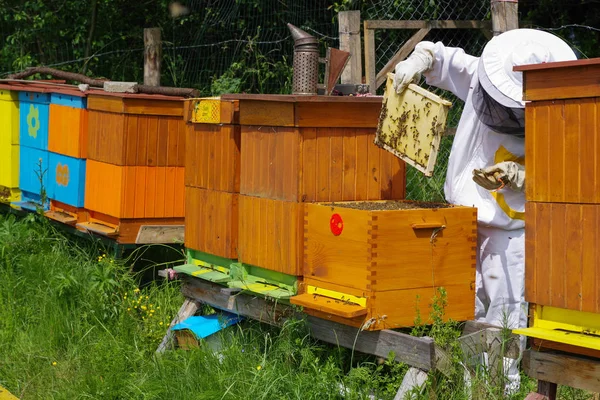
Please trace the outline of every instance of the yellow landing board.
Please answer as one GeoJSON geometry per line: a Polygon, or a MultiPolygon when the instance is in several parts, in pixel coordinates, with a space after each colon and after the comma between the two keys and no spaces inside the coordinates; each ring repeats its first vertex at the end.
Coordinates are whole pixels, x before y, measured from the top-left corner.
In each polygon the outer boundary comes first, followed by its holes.
{"type": "Polygon", "coordinates": [[[13,395],[7,390],[1,386],[0,387],[0,400],[18,400],[18,398],[13,395]]]}

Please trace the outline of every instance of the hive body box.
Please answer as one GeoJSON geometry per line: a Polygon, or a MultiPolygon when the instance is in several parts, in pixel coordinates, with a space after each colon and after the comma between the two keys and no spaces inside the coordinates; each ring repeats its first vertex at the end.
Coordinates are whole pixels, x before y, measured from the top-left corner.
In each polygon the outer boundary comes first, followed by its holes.
{"type": "Polygon", "coordinates": [[[292,297],[291,302],[303,306],[307,313],[370,330],[375,330],[413,326],[418,308],[422,319],[427,319],[431,310],[431,303],[437,288],[445,287],[448,304],[445,317],[457,320],[467,320],[473,318],[477,230],[477,210],[469,207],[424,208],[385,210],[385,202],[369,202],[371,211],[351,208],[358,202],[342,203],[327,203],[305,204],[304,231],[304,280],[300,296],[292,297]]]}
{"type": "MultiPolygon", "coordinates": [[[[121,243],[138,243],[140,228],[146,225],[177,225],[183,227],[185,202],[184,197],[184,174],[185,136],[182,98],[154,95],[90,92],[87,99],[88,119],[88,138],[84,204],[89,213],[89,221],[77,224],[79,228],[114,237],[121,243]]],[[[175,238],[165,240],[172,242],[175,238]]]]}
{"type": "MultiPolygon", "coordinates": [[[[240,141],[239,110],[237,101],[226,101],[218,99],[191,99],[186,101],[186,158],[185,181],[186,215],[185,244],[187,248],[199,252],[214,255],[226,260],[237,260],[238,236],[238,210],[240,179],[240,141]]],[[[226,266],[232,261],[223,261],[221,266],[226,266]]]]}
{"type": "Polygon", "coordinates": [[[239,123],[241,127],[241,168],[240,185],[238,254],[240,262],[280,273],[297,276],[302,275],[303,239],[303,206],[306,202],[380,199],[403,199],[405,194],[405,176],[404,163],[393,155],[375,146],[373,142],[382,98],[362,98],[327,96],[243,95],[224,95],[221,99],[239,101],[239,123]]]}
{"type": "Polygon", "coordinates": [[[18,93],[7,88],[0,88],[0,116],[2,123],[0,126],[0,201],[11,202],[20,200],[19,179],[19,108],[18,93]]]}
{"type": "Polygon", "coordinates": [[[600,102],[600,88],[597,83],[600,76],[600,59],[517,67],[524,73],[524,98],[529,101],[526,107],[526,175],[526,300],[534,305],[533,326],[521,333],[541,339],[600,350],[600,339],[570,334],[566,331],[600,333],[600,102]]]}
{"type": "Polygon", "coordinates": [[[50,94],[48,140],[49,160],[50,210],[46,211],[46,216],[57,221],[73,225],[79,222],[86,222],[89,214],[84,210],[85,176],[87,151],[88,117],[86,95],[78,90],[69,90],[63,89],[50,94]]]}

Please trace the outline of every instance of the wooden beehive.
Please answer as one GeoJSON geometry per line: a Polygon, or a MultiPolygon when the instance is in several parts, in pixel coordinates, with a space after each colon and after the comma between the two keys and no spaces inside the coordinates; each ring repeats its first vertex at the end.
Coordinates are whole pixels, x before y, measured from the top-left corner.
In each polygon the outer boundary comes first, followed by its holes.
{"type": "Polygon", "coordinates": [[[241,262],[292,275],[300,275],[302,266],[302,204],[306,202],[323,201],[402,199],[405,195],[405,173],[404,162],[373,144],[382,97],[362,97],[258,95],[223,95],[221,100],[239,101],[239,123],[241,127],[241,150],[239,256],[241,262]]]}
{"type": "Polygon", "coordinates": [[[186,99],[184,117],[186,121],[186,167],[185,171],[186,203],[185,245],[189,249],[228,259],[237,259],[238,227],[238,205],[240,174],[240,128],[238,124],[237,101],[223,101],[217,98],[186,99]]]}
{"type": "Polygon", "coordinates": [[[0,117],[3,123],[0,126],[0,201],[7,202],[18,201],[20,198],[19,179],[19,108],[18,93],[10,90],[10,87],[0,86],[0,117]]]}
{"type": "Polygon", "coordinates": [[[475,208],[426,203],[417,203],[401,201],[380,201],[375,202],[349,202],[305,204],[304,234],[304,280],[302,294],[291,299],[292,304],[302,305],[307,313],[355,326],[362,326],[369,330],[376,330],[412,326],[419,310],[422,319],[428,318],[433,297],[439,287],[443,287],[447,292],[448,306],[445,317],[465,321],[474,315],[474,289],[477,234],[477,212],[475,208]]]}
{"type": "Polygon", "coordinates": [[[524,99],[528,102],[526,106],[525,156],[526,168],[526,208],[525,212],[526,242],[526,271],[525,298],[532,306],[532,327],[518,332],[544,341],[543,347],[570,346],[578,353],[584,347],[600,350],[600,340],[590,335],[600,333],[600,255],[597,244],[600,237],[600,189],[597,182],[600,172],[600,88],[597,83],[600,76],[600,59],[584,60],[515,67],[519,71],[523,71],[524,99]]]}
{"type": "Polygon", "coordinates": [[[448,110],[452,104],[438,96],[414,84],[410,84],[401,94],[397,94],[393,86],[393,74],[388,73],[385,93],[375,140],[375,144],[389,151],[428,176],[432,176],[437,159],[441,137],[445,129],[448,110]]]}
{"type": "Polygon", "coordinates": [[[183,119],[183,98],[155,95],[91,92],[88,96],[88,119],[89,123],[88,140],[88,159],[121,166],[148,166],[161,167],[174,166],[183,167],[185,162],[185,123],[183,119]]]}
{"type": "Polygon", "coordinates": [[[600,259],[595,257],[596,239],[600,233],[600,225],[596,215],[600,210],[600,186],[596,183],[600,173],[600,91],[596,81],[600,75],[600,59],[517,67],[524,73],[524,98],[529,101],[526,107],[526,199],[528,203],[526,211],[527,269],[527,300],[534,303],[554,306],[581,311],[588,310],[600,311],[600,305],[597,287],[591,288],[585,286],[600,281],[600,259]]]}

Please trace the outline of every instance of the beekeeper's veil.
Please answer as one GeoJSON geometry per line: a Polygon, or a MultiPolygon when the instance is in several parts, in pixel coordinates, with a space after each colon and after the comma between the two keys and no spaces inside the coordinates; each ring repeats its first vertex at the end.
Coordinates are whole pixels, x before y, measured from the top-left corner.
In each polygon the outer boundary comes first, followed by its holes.
{"type": "Polygon", "coordinates": [[[532,64],[576,60],[576,56],[569,46],[561,39],[554,35],[546,32],[530,29],[514,29],[501,34],[493,38],[485,47],[479,61],[478,70],[479,81],[474,90],[472,98],[475,111],[480,121],[496,132],[524,136],[524,107],[522,83],[522,72],[513,71],[513,66],[532,64]]]}

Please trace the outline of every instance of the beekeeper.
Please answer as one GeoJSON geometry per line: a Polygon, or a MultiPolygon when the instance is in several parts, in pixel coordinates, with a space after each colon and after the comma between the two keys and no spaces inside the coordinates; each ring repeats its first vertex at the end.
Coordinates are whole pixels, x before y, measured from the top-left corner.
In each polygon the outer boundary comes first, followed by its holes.
{"type": "MultiPolygon", "coordinates": [[[[527,326],[527,305],[524,300],[524,187],[525,183],[524,156],[524,102],[522,96],[522,73],[513,71],[513,67],[518,65],[576,60],[575,54],[565,42],[550,33],[529,29],[516,29],[498,35],[487,44],[479,58],[467,54],[460,48],[445,47],[441,42],[434,43],[425,41],[419,43],[409,58],[396,65],[394,87],[399,94],[422,74],[426,79],[427,84],[450,91],[465,102],[464,107],[451,150],[444,189],[447,201],[453,204],[476,207],[478,211],[478,253],[476,273],[476,320],[513,329],[527,326]]],[[[508,376],[508,390],[519,388],[518,360],[505,359],[505,372],[508,376]]]]}

